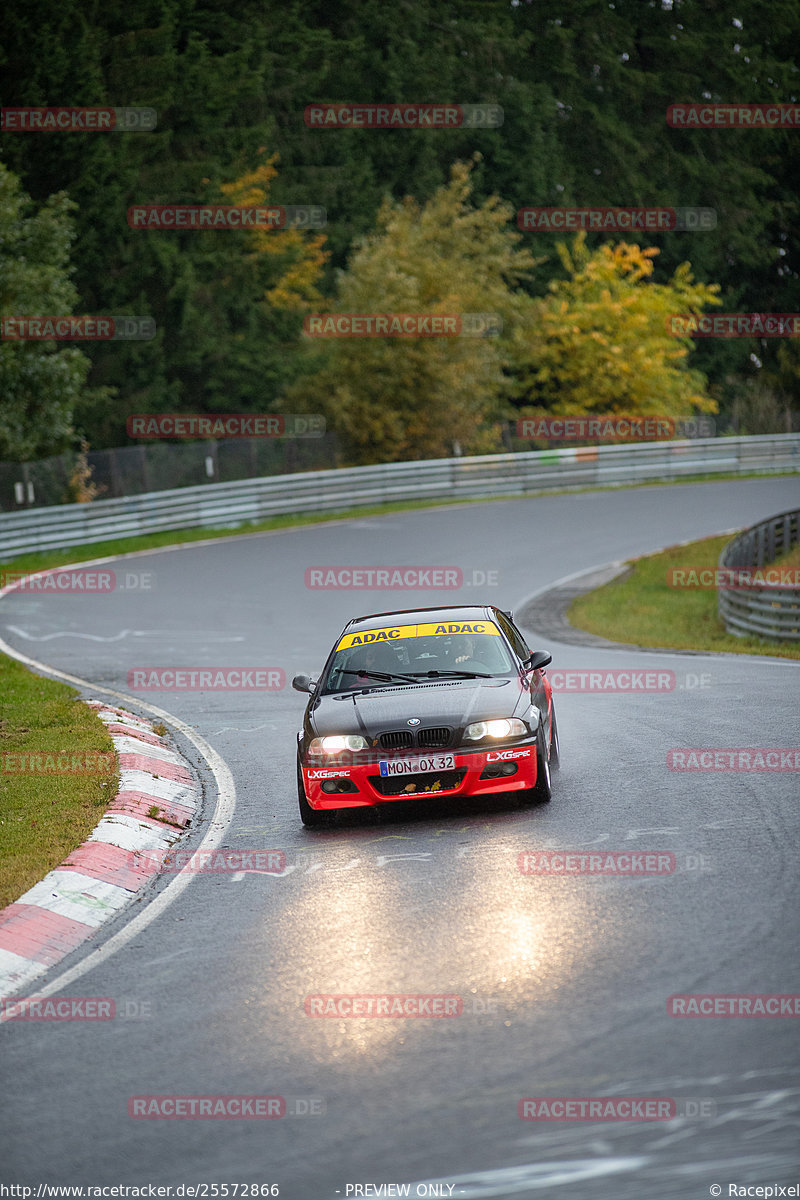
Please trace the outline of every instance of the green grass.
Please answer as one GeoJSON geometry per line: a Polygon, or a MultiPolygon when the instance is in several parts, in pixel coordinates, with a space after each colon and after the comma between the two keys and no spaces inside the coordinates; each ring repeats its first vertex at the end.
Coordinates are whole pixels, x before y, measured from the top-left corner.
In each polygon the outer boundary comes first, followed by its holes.
{"type": "Polygon", "coordinates": [[[632,560],[628,573],[573,601],[567,613],[568,620],[577,627],[611,640],[637,645],[772,656],[800,660],[800,645],[789,643],[780,643],[753,637],[740,638],[727,633],[717,614],[717,594],[715,590],[671,588],[666,582],[669,568],[715,568],[722,548],[732,537],[725,535],[670,548],[660,553],[632,560]]]}
{"type": "Polygon", "coordinates": [[[783,555],[778,556],[775,560],[775,565],[780,567],[792,569],[796,568],[800,568],[800,542],[789,551],[783,555]]]}
{"type": "Polygon", "coordinates": [[[86,839],[117,792],[119,777],[113,766],[114,745],[110,736],[95,712],[78,699],[78,693],[67,685],[37,676],[10,658],[0,654],[0,873],[0,908],[17,899],[86,839]],[[102,773],[47,774],[21,770],[21,754],[59,755],[84,755],[98,752],[111,755],[111,772],[102,773]]]}

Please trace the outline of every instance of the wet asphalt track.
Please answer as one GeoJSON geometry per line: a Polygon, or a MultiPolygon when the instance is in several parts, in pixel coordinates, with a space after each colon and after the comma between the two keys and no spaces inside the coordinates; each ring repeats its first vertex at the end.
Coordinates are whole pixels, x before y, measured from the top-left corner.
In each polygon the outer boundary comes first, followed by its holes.
{"type": "MultiPolygon", "coordinates": [[[[286,875],[199,876],[146,930],[62,993],[114,997],[119,1008],[152,1014],[105,1023],[6,1023],[0,1027],[3,1077],[0,1149],[6,1182],[22,1184],[277,1184],[286,1200],[332,1200],[354,1185],[435,1182],[446,1197],[562,1196],[571,1200],[706,1197],[711,1185],[799,1182],[797,1019],[674,1019],[665,1004],[672,993],[800,993],[797,892],[798,776],[787,773],[681,775],[666,769],[670,747],[798,746],[798,664],[761,658],[684,656],[582,648],[548,642],[556,667],[653,667],[676,671],[676,690],[647,696],[562,694],[558,704],[563,763],[550,805],[535,810],[497,801],[346,817],[334,831],[306,832],[298,821],[293,751],[304,698],[289,688],[273,693],[141,693],[195,727],[226,760],[237,784],[236,810],[224,846],[285,848],[286,875]],[[525,1122],[516,1113],[522,1096],[659,1096],[702,1101],[716,1113],[664,1123],[525,1122]],[[270,1094],[326,1112],[271,1121],[134,1120],[126,1114],[127,1097],[145,1094],[270,1094]],[[673,851],[678,870],[661,878],[529,878],[517,871],[518,852],[544,848],[673,851]],[[458,993],[465,1011],[455,1020],[317,1020],[304,1015],[304,996],[323,993],[458,993]]],[[[749,523],[797,505],[797,477],[567,495],[411,512],[226,541],[128,559],[117,570],[153,571],[151,590],[92,597],[9,595],[0,602],[0,635],[21,653],[125,693],[127,670],[137,666],[273,666],[315,673],[348,616],[395,607],[483,600],[519,611],[532,592],[572,572],[749,523]],[[320,592],[303,585],[306,566],[437,564],[496,574],[497,584],[446,593],[320,592]]],[[[84,949],[52,971],[44,983],[85,958],[84,949]]],[[[100,942],[125,925],[131,910],[103,929],[100,942]]]]}

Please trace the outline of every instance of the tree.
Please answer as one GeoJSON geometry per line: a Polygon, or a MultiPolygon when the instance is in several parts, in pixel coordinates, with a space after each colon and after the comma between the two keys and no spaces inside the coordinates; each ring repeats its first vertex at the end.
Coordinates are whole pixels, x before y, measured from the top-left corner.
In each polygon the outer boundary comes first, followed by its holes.
{"type": "MultiPolygon", "coordinates": [[[[303,311],[314,301],[321,301],[322,297],[315,287],[329,254],[323,249],[326,239],[325,234],[309,235],[294,227],[281,230],[262,227],[249,231],[250,250],[247,257],[254,262],[260,259],[274,261],[273,278],[264,295],[265,301],[274,308],[303,311]]],[[[255,168],[231,183],[222,184],[220,191],[232,205],[269,207],[271,185],[278,174],[275,164],[279,155],[274,154],[255,168]]]]}
{"type": "Polygon", "coordinates": [[[509,227],[510,210],[494,196],[475,209],[470,203],[470,166],[461,162],[453,166],[450,180],[422,207],[410,198],[398,204],[387,199],[380,210],[375,233],[359,242],[347,270],[339,273],[336,299],[329,309],[336,313],[381,314],[492,314],[499,317],[504,331],[497,336],[350,337],[332,340],[326,349],[311,352],[323,361],[314,375],[300,381],[287,395],[324,414],[329,426],[343,437],[350,460],[356,463],[419,459],[451,455],[456,441],[465,450],[481,449],[489,424],[501,417],[509,336],[533,303],[524,291],[515,289],[538,262],[517,244],[522,238],[509,227]]]}
{"type": "MultiPolygon", "coordinates": [[[[146,0],[135,6],[81,6],[76,0],[7,6],[0,35],[5,105],[105,104],[155,107],[159,116],[155,133],[29,136],[0,133],[0,154],[38,205],[61,188],[77,203],[76,284],[84,312],[153,316],[159,331],[153,342],[88,343],[82,348],[93,364],[91,381],[119,388],[116,406],[78,403],[75,425],[97,445],[120,445],[128,412],[225,408],[271,410],[306,360],[299,352],[297,312],[266,302],[274,263],[264,254],[255,270],[246,234],[131,231],[124,216],[131,203],[217,202],[221,185],[252,173],[262,145],[280,154],[280,175],[271,181],[270,200],[277,204],[315,204],[328,209],[327,248],[331,253],[319,286],[329,294],[359,240],[372,232],[384,196],[399,202],[409,191],[424,206],[448,180],[451,163],[481,152],[471,174],[473,206],[497,194],[515,211],[523,205],[698,205],[717,210],[717,227],[701,233],[659,232],[651,243],[661,250],[652,279],[664,284],[688,256],[697,279],[718,281],[725,310],[788,312],[800,309],[800,158],[793,152],[796,130],[682,130],[666,125],[666,106],[680,102],[796,102],[800,13],[796,0],[750,0],[746,6],[700,0],[575,0],[555,6],[548,0],[493,4],[478,0],[286,0],[280,6],[245,0],[233,7],[221,0],[146,0]],[[313,102],[494,102],[505,110],[502,126],[429,130],[314,129],[304,124],[303,111],[313,102]]],[[[693,358],[726,414],[743,380],[784,381],[795,409],[800,384],[779,365],[780,340],[708,339],[698,341],[693,358]]],[[[525,282],[529,294],[541,296],[561,270],[557,260],[525,282]]],[[[527,233],[525,245],[534,255],[549,247],[552,235],[527,233]]],[[[594,248],[603,235],[590,232],[586,245],[594,248]]]]}
{"type": "MultiPolygon", "coordinates": [[[[653,240],[662,251],[656,271],[663,282],[690,253],[696,277],[718,281],[725,311],[793,312],[800,308],[800,182],[794,130],[672,129],[666,123],[666,107],[672,103],[741,102],[796,104],[800,79],[794,47],[800,37],[800,9],[794,0],[752,0],[745,6],[699,0],[614,0],[575,0],[555,8],[549,0],[523,0],[511,7],[519,33],[535,33],[515,62],[519,78],[548,81],[558,100],[549,119],[556,124],[564,164],[533,204],[711,206],[717,213],[717,228],[703,233],[664,232],[653,240]]],[[[697,342],[695,362],[711,379],[711,390],[726,412],[742,378],[773,367],[781,340],[708,339],[697,342]]],[[[497,190],[508,195],[504,179],[497,190]]],[[[589,245],[595,245],[599,235],[590,235],[589,245]]]]}
{"type": "Polygon", "coordinates": [[[563,242],[558,244],[559,257],[570,278],[550,281],[548,296],[535,302],[536,316],[529,328],[515,331],[517,402],[533,406],[535,410],[562,416],[608,413],[686,417],[695,411],[716,412],[716,403],[706,394],[704,376],[686,365],[692,339],[673,336],[666,327],[672,314],[699,313],[706,305],[719,303],[717,286],[694,283],[688,262],[679,266],[667,284],[652,283],[653,261],[659,250],[622,242],[612,246],[606,243],[590,254],[583,231],[576,235],[571,252],[563,242]]]}
{"type": "MultiPolygon", "coordinates": [[[[0,312],[4,317],[28,315],[56,316],[72,314],[78,295],[70,279],[69,253],[74,231],[70,215],[75,206],[62,191],[51,196],[35,212],[16,175],[0,163],[0,312]]],[[[22,341],[3,339],[0,345],[0,460],[23,461],[66,449],[71,439],[73,409],[84,388],[91,362],[76,346],[60,347],[53,341],[22,341]]]]}

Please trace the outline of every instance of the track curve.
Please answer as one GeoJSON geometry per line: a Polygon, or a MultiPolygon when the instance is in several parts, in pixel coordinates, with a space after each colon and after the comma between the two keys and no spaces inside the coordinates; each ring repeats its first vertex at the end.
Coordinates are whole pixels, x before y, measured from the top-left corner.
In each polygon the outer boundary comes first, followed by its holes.
{"type": "Polygon", "coordinates": [[[159,917],[89,971],[66,994],[112,996],[133,1017],[104,1024],[9,1022],[0,1028],[8,1079],[3,1090],[2,1142],[8,1182],[82,1184],[276,1183],[288,1200],[328,1200],[357,1185],[434,1183],[453,1196],[696,1197],[713,1185],[794,1182],[799,1091],[792,1019],[675,1020],[665,1008],[673,993],[800,993],[794,871],[798,831],[796,772],[685,775],[666,768],[670,747],[797,746],[798,667],[788,661],[599,649],[547,641],[555,666],[674,670],[674,690],[641,695],[565,693],[558,698],[563,766],[546,810],[476,804],[345,818],[329,833],[303,831],[294,796],[294,738],[304,701],[293,691],[131,693],[127,672],[145,666],[272,667],[293,673],[318,669],[341,625],[353,614],[430,603],[484,600],[521,611],[527,596],[573,572],[756,521],[796,503],[797,478],[770,478],[553,496],[390,514],[127,557],[118,568],[152,573],[151,586],[95,596],[6,595],[0,602],[0,633],[12,650],[82,679],[158,704],[207,741],[232,772],[238,799],[226,845],[286,850],[286,874],[198,875],[159,917]],[[516,1105],[525,1096],[666,1096],[705,1103],[699,1114],[664,1122],[520,1121],[516,1105]],[[678,869],[660,878],[525,877],[516,868],[520,851],[593,849],[673,852],[678,869]],[[467,582],[457,593],[318,591],[304,586],[307,566],[328,565],[459,565],[467,582]],[[313,1020],[303,1010],[309,993],[459,993],[465,1008],[459,1020],[313,1020]],[[129,1096],[279,1094],[299,1113],[281,1120],[138,1120],[127,1114],[129,1096]]]}

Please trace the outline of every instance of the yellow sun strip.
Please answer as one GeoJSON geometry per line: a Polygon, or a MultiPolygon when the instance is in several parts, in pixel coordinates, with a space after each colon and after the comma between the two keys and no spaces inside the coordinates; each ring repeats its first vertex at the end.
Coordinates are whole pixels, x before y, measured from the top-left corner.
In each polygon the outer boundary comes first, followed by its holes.
{"type": "Polygon", "coordinates": [[[390,642],[412,637],[441,636],[448,636],[456,634],[486,634],[500,636],[500,631],[492,621],[454,622],[443,624],[430,623],[368,630],[345,634],[336,647],[337,651],[342,649],[381,642],[390,642]]]}

